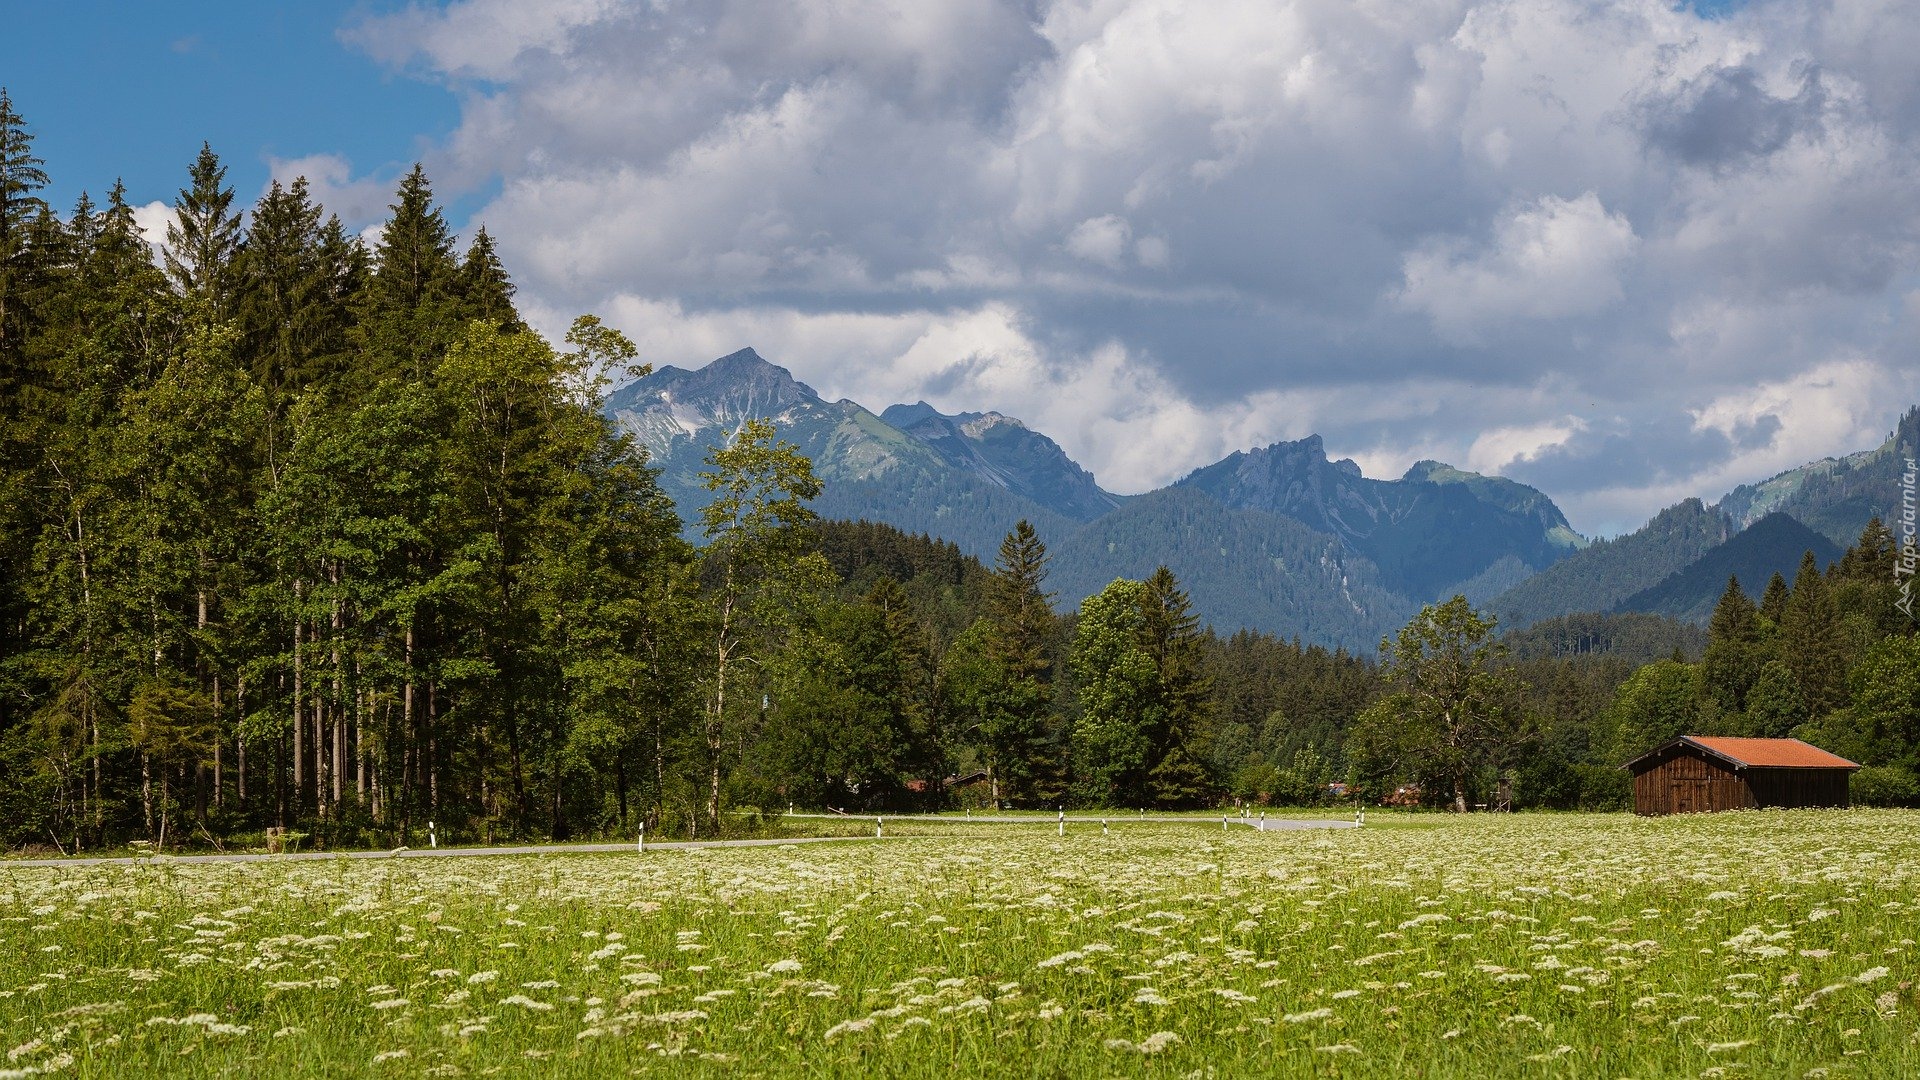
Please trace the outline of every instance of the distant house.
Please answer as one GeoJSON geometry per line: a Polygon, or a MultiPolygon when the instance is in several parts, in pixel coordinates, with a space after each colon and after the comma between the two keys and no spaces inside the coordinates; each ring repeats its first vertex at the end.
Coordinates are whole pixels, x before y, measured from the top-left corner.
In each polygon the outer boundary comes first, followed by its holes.
{"type": "Polygon", "coordinates": [[[1848,807],[1848,783],[1859,765],[1796,739],[1745,738],[1686,735],[1673,740],[1623,765],[1633,773],[1635,813],[1653,815],[1775,807],[1848,807]]]}

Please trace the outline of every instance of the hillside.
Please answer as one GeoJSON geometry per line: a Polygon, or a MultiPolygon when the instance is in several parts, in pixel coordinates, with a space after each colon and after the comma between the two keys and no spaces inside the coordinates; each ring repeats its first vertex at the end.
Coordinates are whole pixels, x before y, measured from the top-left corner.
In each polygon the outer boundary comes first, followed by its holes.
{"type": "Polygon", "coordinates": [[[1657,584],[1725,541],[1735,530],[1725,516],[1694,498],[1663,510],[1641,529],[1616,539],[1594,542],[1583,550],[1494,598],[1488,606],[1504,625],[1516,629],[1559,615],[1612,610],[1624,599],[1657,584]]]}
{"type": "Polygon", "coordinates": [[[1572,657],[1614,657],[1636,666],[1672,657],[1677,653],[1691,661],[1699,659],[1707,644],[1704,628],[1663,616],[1638,612],[1588,613],[1553,617],[1502,635],[1514,661],[1562,659],[1572,657]]]}
{"type": "Polygon", "coordinates": [[[1855,542],[1868,521],[1876,515],[1886,522],[1898,518],[1900,481],[1907,455],[1920,455],[1920,407],[1906,412],[1886,441],[1877,448],[1815,462],[1779,474],[1763,482],[1734,489],[1721,502],[1718,508],[1739,526],[1749,525],[1770,513],[1786,512],[1843,548],[1855,542]]]}
{"type": "Polygon", "coordinates": [[[1776,572],[1791,581],[1806,552],[1812,551],[1822,569],[1840,557],[1842,550],[1825,537],[1785,513],[1775,512],[1767,515],[1654,586],[1626,598],[1616,606],[1616,611],[1658,614],[1696,625],[1705,626],[1730,577],[1737,577],[1750,598],[1758,602],[1765,585],[1776,572]]]}
{"type": "Polygon", "coordinates": [[[1383,635],[1399,628],[1419,606],[1383,587],[1377,567],[1350,553],[1333,537],[1286,518],[1224,506],[1203,492],[1176,486],[1137,497],[1055,547],[1050,587],[1058,591],[1057,606],[1066,611],[1119,577],[1143,578],[1165,563],[1188,589],[1203,619],[1224,633],[1241,627],[1370,654],[1383,635]]]}

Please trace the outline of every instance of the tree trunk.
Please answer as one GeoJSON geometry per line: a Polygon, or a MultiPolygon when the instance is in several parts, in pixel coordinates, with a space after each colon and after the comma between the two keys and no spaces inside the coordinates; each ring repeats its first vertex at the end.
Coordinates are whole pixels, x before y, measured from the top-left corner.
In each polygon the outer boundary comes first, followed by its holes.
{"type": "MultiPolygon", "coordinates": [[[[305,806],[303,797],[305,768],[304,755],[304,713],[303,620],[297,614],[294,623],[292,705],[292,767],[291,786],[293,811],[296,818],[305,806]]],[[[296,580],[294,589],[297,600],[302,591],[301,583],[296,580]]]]}

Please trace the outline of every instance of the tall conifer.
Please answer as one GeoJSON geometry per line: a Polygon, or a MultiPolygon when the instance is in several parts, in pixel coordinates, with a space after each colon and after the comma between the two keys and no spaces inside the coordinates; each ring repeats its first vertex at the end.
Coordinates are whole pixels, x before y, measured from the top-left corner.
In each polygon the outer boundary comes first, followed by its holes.
{"type": "Polygon", "coordinates": [[[1781,624],[1779,655],[1797,679],[1811,715],[1817,717],[1845,703],[1844,644],[1840,637],[1840,614],[1830,589],[1811,550],[1804,555],[1787,602],[1781,624]]]}
{"type": "Polygon", "coordinates": [[[370,283],[371,316],[369,329],[375,349],[390,358],[396,375],[415,380],[424,379],[433,366],[432,359],[458,335],[460,320],[455,305],[458,271],[453,236],[437,204],[422,165],[416,164],[401,182],[373,255],[374,268],[370,283]]]}
{"type": "Polygon", "coordinates": [[[493,239],[483,225],[476,234],[458,273],[457,289],[467,317],[482,320],[499,328],[504,332],[512,332],[524,328],[514,307],[512,298],[516,290],[498,256],[493,239]]]}
{"type": "Polygon", "coordinates": [[[226,168],[205,142],[189,172],[189,186],[180,190],[174,204],[174,220],[167,228],[164,261],[168,275],[182,294],[205,305],[205,310],[216,321],[230,315],[232,265],[242,241],[240,216],[232,210],[233,189],[225,185],[226,168]]]}
{"type": "Polygon", "coordinates": [[[28,251],[25,242],[29,222],[46,209],[45,201],[37,194],[50,183],[42,160],[32,153],[33,135],[26,128],[4,87],[0,87],[0,379],[15,369],[19,315],[12,294],[28,251]]]}
{"type": "Polygon", "coordinates": [[[1702,671],[1702,691],[1725,715],[1737,715],[1745,713],[1747,696],[1759,674],[1761,662],[1758,610],[1741,587],[1737,577],[1731,576],[1711,618],[1702,671]]]}

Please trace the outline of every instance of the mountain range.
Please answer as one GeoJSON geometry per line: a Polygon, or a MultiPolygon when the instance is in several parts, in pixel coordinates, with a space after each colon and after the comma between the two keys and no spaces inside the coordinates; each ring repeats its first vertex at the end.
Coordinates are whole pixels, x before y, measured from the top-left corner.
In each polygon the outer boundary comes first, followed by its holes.
{"type": "MultiPolygon", "coordinates": [[[[709,448],[721,444],[749,418],[767,418],[813,462],[824,489],[812,507],[825,519],[869,520],[940,538],[990,562],[1002,537],[1021,519],[1033,524],[1054,555],[1049,582],[1063,611],[1118,577],[1142,577],[1164,562],[1186,585],[1202,618],[1223,629],[1244,627],[1355,650],[1370,650],[1424,603],[1462,592],[1514,627],[1573,612],[1646,611],[1695,620],[1694,583],[1724,564],[1751,567],[1795,542],[1777,522],[1746,547],[1668,587],[1671,579],[1774,512],[1837,543],[1849,542],[1869,516],[1899,433],[1880,449],[1813,464],[1732,493],[1717,507],[1691,499],[1667,510],[1634,534],[1589,545],[1544,492],[1514,481],[1422,460],[1397,479],[1368,478],[1352,460],[1330,460],[1319,436],[1236,452],[1157,491],[1129,497],[1106,491],[1051,438],[997,412],[942,413],[924,401],[872,411],[851,400],[830,401],[748,348],[693,371],[667,366],[612,393],[604,406],[609,416],[647,450],[665,488],[690,523],[708,497],[698,478],[709,448]]],[[[1902,431],[1920,426],[1917,412],[1902,420],[1902,431]]]]}

